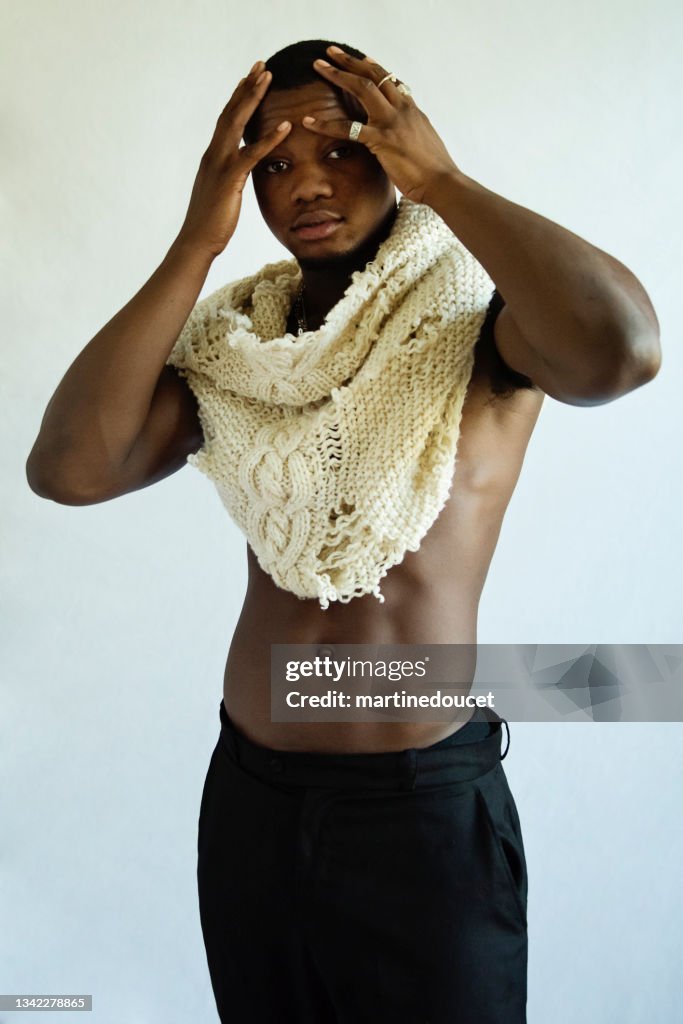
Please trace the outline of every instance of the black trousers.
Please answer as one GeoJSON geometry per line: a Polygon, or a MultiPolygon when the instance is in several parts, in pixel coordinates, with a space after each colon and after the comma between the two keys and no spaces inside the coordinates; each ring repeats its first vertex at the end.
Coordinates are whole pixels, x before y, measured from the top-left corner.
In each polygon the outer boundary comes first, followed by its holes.
{"type": "Polygon", "coordinates": [[[202,796],[198,830],[198,883],[201,924],[216,1004],[222,1024],[378,1024],[521,1024],[526,1021],[527,924],[527,872],[518,814],[501,762],[501,722],[470,722],[452,737],[426,748],[371,754],[325,754],[275,751],[252,742],[236,729],[221,701],[221,733],[210,762],[202,796]]]}

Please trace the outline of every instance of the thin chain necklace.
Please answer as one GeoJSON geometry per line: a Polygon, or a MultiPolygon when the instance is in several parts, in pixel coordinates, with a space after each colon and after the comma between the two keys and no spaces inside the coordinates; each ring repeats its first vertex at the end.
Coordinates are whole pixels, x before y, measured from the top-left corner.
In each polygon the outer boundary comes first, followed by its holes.
{"type": "Polygon", "coordinates": [[[295,299],[295,313],[298,324],[298,334],[299,336],[308,331],[308,327],[305,313],[305,309],[303,297],[304,291],[304,283],[303,279],[297,293],[295,299]]]}

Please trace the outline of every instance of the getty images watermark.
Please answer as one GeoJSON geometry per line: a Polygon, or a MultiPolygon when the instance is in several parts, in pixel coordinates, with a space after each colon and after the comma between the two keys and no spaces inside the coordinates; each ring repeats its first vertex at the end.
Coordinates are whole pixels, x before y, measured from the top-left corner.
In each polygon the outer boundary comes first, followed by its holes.
{"type": "Polygon", "coordinates": [[[484,713],[511,721],[683,721],[683,645],[335,644],[272,644],[271,649],[271,717],[273,721],[349,722],[362,721],[440,722],[468,718],[468,709],[481,708],[484,713]]]}

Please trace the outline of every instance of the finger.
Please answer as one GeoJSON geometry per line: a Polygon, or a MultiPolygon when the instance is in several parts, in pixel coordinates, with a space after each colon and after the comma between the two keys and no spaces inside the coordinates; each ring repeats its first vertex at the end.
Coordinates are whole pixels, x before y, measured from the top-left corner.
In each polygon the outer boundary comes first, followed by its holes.
{"type": "Polygon", "coordinates": [[[302,120],[303,126],[309,130],[321,135],[349,142],[348,144],[359,143],[371,148],[378,134],[378,129],[367,124],[362,124],[360,134],[356,140],[350,139],[349,134],[353,121],[349,119],[319,120],[307,115],[302,120]]]}
{"type": "Polygon", "coordinates": [[[246,93],[249,87],[260,75],[264,69],[264,62],[260,60],[255,62],[249,72],[242,78],[239,81],[228,101],[219,116],[218,121],[231,111],[246,93]]]}
{"type": "Polygon", "coordinates": [[[262,62],[258,62],[254,69],[239,83],[232,96],[219,116],[209,148],[220,159],[224,158],[238,146],[246,124],[263,98],[272,78],[271,72],[263,69],[262,62]]]}
{"type": "Polygon", "coordinates": [[[362,104],[371,119],[381,120],[393,112],[393,108],[388,98],[378,89],[366,64],[366,75],[361,75],[336,68],[319,59],[313,62],[314,69],[331,84],[340,87],[353,95],[362,104]]]}
{"type": "Polygon", "coordinates": [[[366,56],[363,58],[357,58],[347,53],[338,47],[332,45],[326,48],[328,55],[343,69],[351,71],[360,74],[375,73],[380,72],[376,77],[377,80],[385,75],[386,73],[382,66],[373,58],[366,56]]]}
{"type": "Polygon", "coordinates": [[[339,64],[340,68],[364,77],[369,76],[384,96],[392,102],[400,103],[406,96],[398,89],[398,83],[393,83],[389,78],[379,86],[379,82],[388,74],[387,70],[373,58],[367,56],[362,59],[356,58],[333,45],[327,48],[327,53],[339,64]]]}
{"type": "Polygon", "coordinates": [[[253,143],[245,145],[239,148],[238,153],[244,164],[245,172],[249,173],[257,164],[261,160],[285,138],[292,128],[291,122],[284,120],[281,124],[253,143]]]}

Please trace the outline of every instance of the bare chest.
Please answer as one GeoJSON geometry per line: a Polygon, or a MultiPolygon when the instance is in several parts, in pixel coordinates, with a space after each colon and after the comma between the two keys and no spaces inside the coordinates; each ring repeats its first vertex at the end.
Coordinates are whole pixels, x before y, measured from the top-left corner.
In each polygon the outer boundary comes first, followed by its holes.
{"type": "Polygon", "coordinates": [[[459,530],[465,529],[467,513],[502,518],[519,478],[527,448],[542,407],[544,393],[537,389],[518,389],[503,398],[493,392],[487,351],[482,348],[476,352],[474,369],[464,403],[450,499],[425,539],[424,552],[428,551],[431,545],[438,546],[443,539],[457,540],[459,530]]]}
{"type": "Polygon", "coordinates": [[[519,478],[527,448],[539,415],[544,395],[540,390],[518,389],[505,398],[494,395],[486,352],[478,353],[463,409],[456,458],[448,501],[415,552],[407,552],[402,561],[389,572],[383,586],[389,607],[431,607],[431,615],[446,602],[464,621],[473,619],[496,546],[505,513],[519,478]]]}

